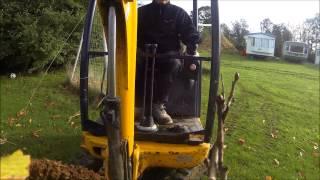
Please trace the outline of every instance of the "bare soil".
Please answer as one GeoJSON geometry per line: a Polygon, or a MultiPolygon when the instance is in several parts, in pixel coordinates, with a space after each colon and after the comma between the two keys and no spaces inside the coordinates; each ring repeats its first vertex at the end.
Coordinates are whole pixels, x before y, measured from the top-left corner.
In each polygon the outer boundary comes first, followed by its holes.
{"type": "Polygon", "coordinates": [[[99,180],[104,178],[100,175],[93,171],[88,169],[81,166],[69,165],[62,164],[61,162],[57,161],[48,160],[44,159],[46,160],[32,160],[32,162],[30,166],[30,175],[27,180],[43,180],[47,179],[54,180],[86,180],[99,180]]]}

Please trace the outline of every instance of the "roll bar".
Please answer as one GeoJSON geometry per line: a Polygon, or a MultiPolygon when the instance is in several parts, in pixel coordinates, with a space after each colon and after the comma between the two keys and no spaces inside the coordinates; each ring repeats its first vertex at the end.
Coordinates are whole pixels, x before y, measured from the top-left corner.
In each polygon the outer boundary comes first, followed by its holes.
{"type": "Polygon", "coordinates": [[[214,123],[216,111],[216,99],[218,91],[219,86],[220,62],[220,30],[219,11],[218,0],[211,0],[211,22],[212,32],[211,36],[212,40],[211,55],[212,59],[211,62],[210,81],[209,96],[207,110],[206,122],[205,129],[205,142],[209,142],[211,141],[213,126],[214,128],[214,123]]]}

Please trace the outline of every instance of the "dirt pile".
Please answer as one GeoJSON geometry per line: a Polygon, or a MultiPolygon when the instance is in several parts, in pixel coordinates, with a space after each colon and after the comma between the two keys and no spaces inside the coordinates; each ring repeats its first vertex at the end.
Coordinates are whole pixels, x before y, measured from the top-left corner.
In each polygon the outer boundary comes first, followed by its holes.
{"type": "Polygon", "coordinates": [[[235,52],[234,53],[238,52],[237,50],[231,42],[223,35],[221,35],[221,46],[223,51],[231,52],[235,52]]]}
{"type": "Polygon", "coordinates": [[[65,179],[72,180],[99,180],[104,178],[100,175],[93,171],[80,166],[68,165],[62,164],[62,163],[58,161],[44,160],[32,160],[32,162],[30,166],[30,174],[28,178],[28,180],[42,180],[46,179],[55,180],[67,180],[65,179]]]}
{"type": "MultiPolygon", "coordinates": [[[[221,48],[222,52],[231,53],[238,53],[237,49],[234,46],[224,35],[221,35],[221,48]]],[[[199,46],[199,49],[205,51],[211,51],[211,34],[205,33],[203,33],[202,37],[202,41],[199,46]]]]}

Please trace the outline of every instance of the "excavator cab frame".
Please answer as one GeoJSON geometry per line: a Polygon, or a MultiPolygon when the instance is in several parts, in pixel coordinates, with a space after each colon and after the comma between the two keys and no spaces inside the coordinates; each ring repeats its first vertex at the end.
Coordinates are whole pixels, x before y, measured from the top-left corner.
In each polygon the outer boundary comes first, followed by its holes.
{"type": "MultiPolygon", "coordinates": [[[[194,88],[194,94],[196,98],[196,115],[189,119],[184,118],[183,123],[177,121],[176,126],[167,127],[165,126],[158,126],[156,131],[144,131],[138,128],[140,122],[135,122],[134,115],[134,107],[137,40],[137,0],[89,0],[83,36],[83,40],[81,53],[80,74],[80,105],[82,132],[82,142],[81,146],[93,156],[101,159],[105,161],[105,170],[107,179],[137,179],[142,176],[145,170],[154,167],[161,167],[178,169],[181,168],[192,168],[197,166],[204,162],[209,156],[209,152],[212,145],[211,140],[215,114],[215,101],[217,94],[219,84],[220,38],[218,4],[218,0],[211,0],[212,28],[212,53],[210,58],[202,57],[195,57],[177,56],[174,58],[199,60],[201,65],[201,61],[211,61],[210,84],[207,115],[205,126],[203,128],[200,119],[200,104],[201,71],[197,77],[197,88],[194,88]],[[89,118],[89,91],[88,84],[89,62],[91,57],[105,56],[108,55],[107,84],[107,88],[102,100],[102,109],[100,116],[102,124],[94,121],[89,118]],[[100,15],[108,47],[108,52],[95,52],[89,50],[93,20],[96,5],[99,9],[100,15]],[[181,127],[187,127],[188,130],[184,130],[180,131],[181,127]]],[[[195,25],[197,25],[197,0],[193,0],[193,19],[195,25]]],[[[154,53],[145,55],[154,60],[159,54],[154,53]]]]}

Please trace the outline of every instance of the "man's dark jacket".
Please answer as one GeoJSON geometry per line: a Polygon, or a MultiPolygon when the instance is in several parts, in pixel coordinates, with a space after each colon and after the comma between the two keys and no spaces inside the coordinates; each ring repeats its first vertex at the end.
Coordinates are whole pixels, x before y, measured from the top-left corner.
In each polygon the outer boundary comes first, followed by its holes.
{"type": "Polygon", "coordinates": [[[138,47],[144,51],[144,44],[156,43],[158,46],[157,52],[162,53],[169,51],[180,51],[180,40],[187,46],[187,52],[190,54],[194,54],[196,50],[196,44],[198,44],[200,39],[199,34],[195,28],[189,15],[181,8],[170,3],[166,4],[159,4],[155,2],[150,3],[150,4],[143,6],[138,9],[138,47]]]}

